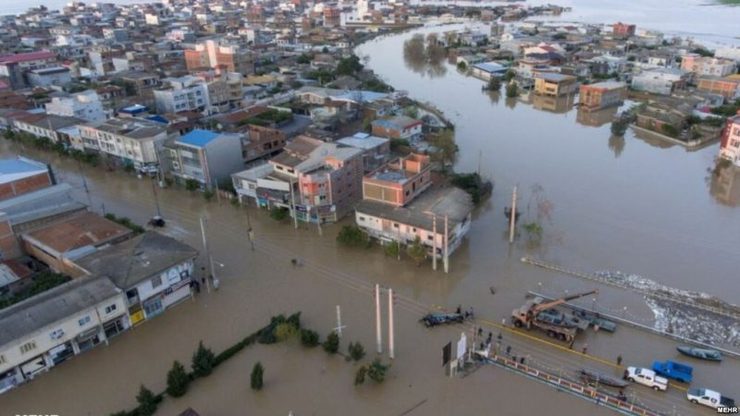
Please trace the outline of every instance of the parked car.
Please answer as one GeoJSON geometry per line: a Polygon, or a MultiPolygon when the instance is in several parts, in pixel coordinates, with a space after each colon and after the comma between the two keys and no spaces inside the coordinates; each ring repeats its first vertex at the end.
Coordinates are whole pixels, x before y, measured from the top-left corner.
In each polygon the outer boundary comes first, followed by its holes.
{"type": "Polygon", "coordinates": [[[685,383],[690,383],[692,379],[693,368],[689,365],[669,360],[664,362],[655,361],[652,366],[653,371],[662,376],[685,383]]]}
{"type": "Polygon", "coordinates": [[[701,404],[716,409],[721,407],[732,408],[736,407],[734,399],[723,396],[718,391],[700,388],[695,389],[689,389],[687,393],[687,399],[693,403],[701,404]]]}
{"type": "Polygon", "coordinates": [[[657,391],[666,391],[668,386],[668,381],[667,379],[656,374],[653,370],[635,367],[629,367],[625,370],[624,377],[627,380],[650,387],[657,391]]]}
{"type": "Polygon", "coordinates": [[[421,318],[420,322],[423,322],[426,327],[431,327],[443,324],[456,323],[462,323],[464,319],[463,314],[451,313],[430,313],[421,318]]]}

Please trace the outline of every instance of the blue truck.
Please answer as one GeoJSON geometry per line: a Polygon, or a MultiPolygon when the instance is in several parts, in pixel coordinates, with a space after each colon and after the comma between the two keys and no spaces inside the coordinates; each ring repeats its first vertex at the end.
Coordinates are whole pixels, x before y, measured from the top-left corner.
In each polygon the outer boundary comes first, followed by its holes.
{"type": "Polygon", "coordinates": [[[690,383],[692,379],[693,368],[689,365],[669,360],[664,362],[656,361],[653,363],[652,368],[656,373],[664,377],[679,381],[685,383],[690,383]]]}

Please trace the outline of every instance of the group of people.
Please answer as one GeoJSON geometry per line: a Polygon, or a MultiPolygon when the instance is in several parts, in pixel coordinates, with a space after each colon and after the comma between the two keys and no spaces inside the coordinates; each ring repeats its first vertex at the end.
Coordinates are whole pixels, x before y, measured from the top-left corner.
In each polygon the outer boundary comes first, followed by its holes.
{"type": "Polygon", "coordinates": [[[473,307],[471,307],[463,312],[462,310],[462,306],[460,305],[459,304],[455,312],[459,315],[463,315],[464,319],[474,319],[474,312],[473,307]]]}

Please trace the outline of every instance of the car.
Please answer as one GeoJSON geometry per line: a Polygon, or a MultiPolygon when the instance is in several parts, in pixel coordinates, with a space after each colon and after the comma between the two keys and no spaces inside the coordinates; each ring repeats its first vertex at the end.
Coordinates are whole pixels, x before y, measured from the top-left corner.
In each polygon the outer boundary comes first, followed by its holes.
{"type": "Polygon", "coordinates": [[[736,407],[734,399],[722,396],[719,392],[713,390],[701,388],[696,388],[687,390],[687,398],[691,403],[700,404],[713,408],[732,408],[736,407]]]}
{"type": "Polygon", "coordinates": [[[426,327],[432,327],[444,324],[457,323],[461,323],[464,321],[464,317],[462,314],[454,313],[430,313],[421,318],[420,322],[423,322],[426,327]]]}
{"type": "Polygon", "coordinates": [[[663,391],[667,390],[668,384],[668,380],[665,378],[658,375],[652,370],[644,368],[634,367],[628,367],[625,371],[623,378],[629,381],[644,385],[658,391],[663,391]]]}
{"type": "Polygon", "coordinates": [[[653,363],[652,368],[658,375],[679,381],[685,383],[691,383],[693,376],[693,368],[686,364],[669,360],[664,362],[656,361],[653,363]]]}

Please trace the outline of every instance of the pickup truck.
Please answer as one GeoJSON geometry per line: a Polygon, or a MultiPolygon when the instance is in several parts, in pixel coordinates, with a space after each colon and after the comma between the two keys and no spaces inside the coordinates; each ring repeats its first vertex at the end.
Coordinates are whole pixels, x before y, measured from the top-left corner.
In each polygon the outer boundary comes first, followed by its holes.
{"type": "Polygon", "coordinates": [[[690,383],[692,379],[693,368],[687,364],[671,361],[667,361],[663,362],[655,361],[652,366],[652,369],[659,375],[685,383],[690,383]]]}
{"type": "Polygon", "coordinates": [[[693,403],[701,404],[715,409],[723,407],[729,408],[733,408],[736,406],[734,400],[723,396],[718,392],[708,389],[698,388],[696,389],[689,389],[687,393],[687,399],[693,403]]]}
{"type": "Polygon", "coordinates": [[[624,379],[650,387],[657,391],[663,391],[667,390],[668,384],[668,380],[665,378],[657,375],[653,370],[635,367],[629,367],[625,370],[624,379]]]}

